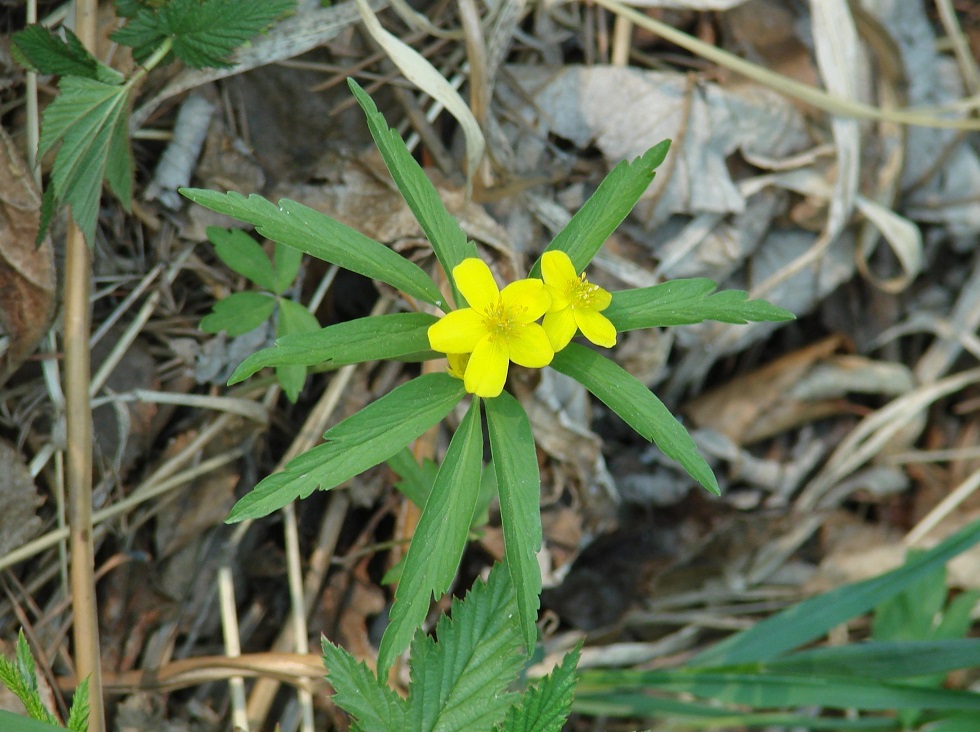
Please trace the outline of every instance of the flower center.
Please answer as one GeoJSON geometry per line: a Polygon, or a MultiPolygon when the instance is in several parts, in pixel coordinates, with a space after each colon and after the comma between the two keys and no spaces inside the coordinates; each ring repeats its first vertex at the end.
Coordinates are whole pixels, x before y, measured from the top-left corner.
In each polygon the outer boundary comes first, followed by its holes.
{"type": "Polygon", "coordinates": [[[570,281],[567,290],[567,295],[571,303],[573,309],[577,307],[586,308],[594,307],[595,303],[600,292],[601,288],[589,282],[586,278],[583,272],[578,279],[570,281]]]}
{"type": "Polygon", "coordinates": [[[525,307],[516,306],[506,307],[501,298],[497,303],[489,307],[484,314],[484,323],[492,339],[505,342],[510,339],[521,324],[518,317],[525,307]]]}

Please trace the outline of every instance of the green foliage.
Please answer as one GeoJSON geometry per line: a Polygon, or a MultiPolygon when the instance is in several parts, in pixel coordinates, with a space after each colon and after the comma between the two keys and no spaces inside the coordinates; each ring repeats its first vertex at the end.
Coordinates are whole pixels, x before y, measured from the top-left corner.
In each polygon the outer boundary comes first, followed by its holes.
{"type": "Polygon", "coordinates": [[[289,462],[281,472],[268,476],[234,506],[227,520],[231,523],[267,515],[298,498],[304,498],[318,488],[328,490],[394,455],[406,445],[443,419],[465,394],[461,381],[444,374],[426,374],[406,383],[329,429],[324,435],[324,442],[289,462]]]}
{"type": "Polygon", "coordinates": [[[612,321],[618,332],[644,328],[695,324],[710,320],[736,324],[752,322],[774,322],[792,320],[795,316],[790,312],[762,300],[749,300],[746,292],[739,290],[715,291],[716,283],[706,278],[670,280],[655,286],[614,292],[611,305],[602,313],[612,321]]]}
{"type": "Polygon", "coordinates": [[[980,542],[980,522],[975,522],[926,552],[911,555],[904,566],[875,578],[848,585],[801,602],[702,652],[682,668],[653,671],[586,671],[581,674],[574,707],[580,712],[628,717],[667,715],[685,727],[720,729],[782,725],[811,729],[966,730],[980,719],[980,695],[941,687],[943,675],[956,669],[975,668],[980,664],[980,640],[962,639],[964,611],[951,603],[942,611],[947,591],[937,583],[946,562],[980,542]],[[835,627],[877,607],[876,624],[904,640],[877,640],[838,647],[802,648],[835,627]],[[869,715],[846,720],[822,718],[786,710],[801,706],[861,712],[897,712],[898,717],[869,715]],[[903,639],[924,631],[935,634],[944,625],[945,615],[951,616],[949,630],[954,636],[930,639],[903,639]],[[913,597],[921,599],[922,609],[914,609],[913,597]],[[686,697],[712,700],[710,705],[686,697]],[[921,619],[931,613],[928,627],[921,619]],[[922,680],[934,674],[928,686],[922,680]],[[927,586],[932,598],[922,595],[927,586]]]}
{"type": "Polygon", "coordinates": [[[656,443],[665,454],[678,462],[701,485],[716,495],[720,493],[716,478],[710,468],[698,452],[690,435],[664,405],[650,390],[622,368],[602,355],[582,346],[572,343],[556,355],[551,365],[556,370],[579,381],[595,396],[615,412],[641,436],[656,443]]]}
{"type": "Polygon", "coordinates": [[[44,74],[82,77],[114,85],[121,84],[125,79],[120,73],[100,62],[92,56],[73,32],[68,28],[63,28],[64,40],[51,30],[35,23],[12,35],[11,51],[16,61],[29,70],[44,74]]]}
{"type": "Polygon", "coordinates": [[[225,68],[233,65],[229,57],[232,53],[279,18],[295,9],[295,0],[269,0],[246,2],[239,0],[172,0],[158,7],[146,6],[136,7],[130,2],[124,8],[130,20],[126,26],[112,34],[112,40],[132,48],[134,59],[138,62],[146,61],[164,42],[170,42],[172,54],[189,66],[195,68],[225,68]]]}
{"type": "MultiPolygon", "coordinates": [[[[234,293],[213,305],[213,312],[202,319],[200,326],[202,330],[213,333],[225,331],[231,336],[238,336],[257,328],[276,313],[276,338],[301,337],[319,330],[319,324],[313,314],[300,305],[284,297],[299,272],[302,253],[277,243],[272,262],[258,243],[242,231],[208,227],[207,233],[219,257],[226,265],[268,292],[249,291],[234,293]]],[[[306,365],[287,361],[276,365],[276,376],[288,398],[295,403],[305,382],[307,372],[306,365]]]]}
{"type": "MultiPolygon", "coordinates": [[[[3,729],[12,732],[42,732],[53,729],[66,729],[58,725],[56,718],[44,705],[39,694],[34,659],[22,630],[18,634],[16,649],[16,658],[13,662],[0,655],[0,682],[10,690],[23,704],[27,712],[27,718],[4,711],[0,711],[0,721],[3,729]]],[[[67,728],[76,732],[86,732],[88,725],[88,684],[87,679],[81,682],[76,690],[70,711],[67,728]]]]}
{"type": "Polygon", "coordinates": [[[570,706],[573,690],[572,678],[578,655],[577,649],[552,674],[519,695],[506,689],[513,685],[527,656],[522,644],[520,627],[515,617],[517,608],[514,592],[506,569],[496,564],[485,583],[478,581],[463,600],[453,599],[451,616],[441,616],[433,639],[417,628],[410,650],[411,678],[407,700],[399,697],[362,663],[358,663],[347,651],[323,640],[324,663],[335,692],[333,701],[355,718],[354,729],[388,732],[420,731],[479,732],[495,728],[504,732],[559,731],[570,706]]]}

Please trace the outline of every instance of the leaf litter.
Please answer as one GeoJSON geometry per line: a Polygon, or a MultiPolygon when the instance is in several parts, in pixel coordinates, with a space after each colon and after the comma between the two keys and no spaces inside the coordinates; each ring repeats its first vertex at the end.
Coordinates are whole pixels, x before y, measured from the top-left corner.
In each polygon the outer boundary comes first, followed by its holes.
{"type": "MultiPolygon", "coordinates": [[[[219,72],[184,71],[138,101],[131,125],[175,126],[180,94],[190,90],[215,108],[193,177],[204,186],[292,198],[344,221],[429,268],[431,251],[353,123],[336,124],[346,94],[303,93],[278,82],[286,75],[332,89],[346,75],[360,75],[390,122],[442,148],[457,175],[434,175],[441,195],[502,279],[523,271],[613,165],[671,137],[672,152],[636,210],[605,246],[589,276],[608,289],[655,284],[666,278],[708,277],[796,312],[796,323],[682,326],[662,333],[630,333],[613,354],[687,420],[722,483],[723,497],[711,500],[650,446],[637,444],[613,415],[558,373],[512,381],[541,441],[546,599],[546,649],[554,652],[588,633],[590,663],[616,666],[703,648],[703,631],[743,627],[752,613],[776,611],[810,591],[881,573],[899,563],[907,545],[933,544],[978,515],[977,325],[980,165],[974,139],[955,130],[846,119],[780,93],[636,28],[630,41],[611,34],[595,7],[502,2],[475,27],[444,7],[429,8],[426,24],[404,25],[379,2],[369,3],[383,25],[454,81],[481,85],[455,94],[478,114],[489,154],[481,171],[465,166],[465,140],[396,70],[393,62],[358,35],[359,12],[351,1],[324,8],[311,2],[219,72]],[[462,37],[482,32],[486,53],[467,56],[462,37]],[[467,198],[464,169],[474,176],[473,197],[467,198]],[[300,159],[284,152],[303,140],[300,159]]],[[[288,719],[294,702],[272,712],[279,680],[320,679],[318,659],[292,644],[285,573],[305,570],[306,592],[290,600],[312,614],[306,637],[325,631],[367,657],[377,645],[387,544],[413,533],[386,469],[371,470],[332,496],[315,495],[295,507],[296,536],[284,549],[278,520],[233,531],[221,523],[223,507],[358,406],[386,394],[408,375],[400,364],[347,367],[309,381],[299,406],[291,407],[260,377],[226,391],[219,379],[241,358],[195,328],[216,297],[242,287],[202,243],[206,225],[229,225],[194,205],[168,215],[151,199],[128,216],[115,206],[103,211],[94,303],[97,323],[120,319],[107,369],[153,371],[146,384],[102,378],[96,398],[146,397],[161,391],[185,398],[177,407],[162,400],[135,422],[122,398],[115,401],[96,478],[98,559],[111,600],[103,606],[108,685],[122,695],[119,729],[205,728],[216,723],[227,700],[223,685],[203,683],[243,672],[227,668],[210,677],[201,658],[221,649],[221,622],[213,590],[218,565],[235,575],[243,662],[268,674],[249,696],[255,718],[288,719]],[[190,400],[206,394],[251,401],[271,415],[267,426],[190,400]],[[199,683],[192,704],[146,693],[199,683]]],[[[889,109],[955,107],[976,90],[969,59],[936,48],[950,30],[921,3],[873,0],[795,6],[761,0],[634,2],[699,40],[851,102],[889,109]]],[[[6,464],[18,477],[16,531],[3,529],[3,567],[12,568],[20,586],[3,600],[1,638],[14,638],[18,607],[30,603],[37,636],[49,648],[61,643],[56,515],[59,396],[53,347],[30,354],[47,331],[54,287],[47,259],[27,266],[9,247],[33,242],[30,220],[0,250],[37,307],[1,308],[11,368],[0,402],[6,464]]],[[[308,262],[297,296],[307,303],[322,283],[321,324],[366,313],[377,294],[368,280],[335,276],[308,262]]],[[[976,551],[950,566],[951,587],[976,588],[976,551]]],[[[441,455],[448,433],[436,430],[420,442],[420,454],[441,455]]],[[[20,216],[27,183],[3,198],[20,216]]],[[[460,587],[483,568],[476,553],[465,564],[460,587]]],[[[493,516],[483,549],[499,556],[493,516]]],[[[384,292],[384,308],[405,306],[398,293],[384,292]]],[[[137,144],[140,154],[159,160],[158,148],[137,144]]]]}

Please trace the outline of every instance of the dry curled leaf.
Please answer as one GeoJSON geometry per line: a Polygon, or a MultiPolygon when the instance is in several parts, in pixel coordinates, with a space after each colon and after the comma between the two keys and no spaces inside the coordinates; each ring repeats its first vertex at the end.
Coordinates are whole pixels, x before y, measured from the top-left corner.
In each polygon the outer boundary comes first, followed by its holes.
{"type": "Polygon", "coordinates": [[[40,194],[27,166],[6,132],[0,127],[0,335],[9,338],[5,355],[0,348],[0,385],[4,382],[34,349],[47,332],[54,314],[56,284],[52,248],[48,239],[39,248],[34,245],[39,223],[40,194]]]}

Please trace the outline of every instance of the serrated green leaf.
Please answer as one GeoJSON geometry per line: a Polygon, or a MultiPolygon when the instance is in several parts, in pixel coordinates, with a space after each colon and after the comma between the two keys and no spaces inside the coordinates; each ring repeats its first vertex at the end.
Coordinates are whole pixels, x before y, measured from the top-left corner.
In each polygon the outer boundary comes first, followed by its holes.
{"type": "Polygon", "coordinates": [[[13,713],[5,710],[0,710],[0,728],[7,732],[63,732],[63,728],[53,722],[49,723],[40,721],[19,715],[13,713]]]}
{"type": "Polygon", "coordinates": [[[747,292],[740,290],[725,290],[715,293],[716,285],[712,280],[702,278],[672,280],[650,287],[613,292],[611,305],[602,312],[620,332],[644,328],[694,324],[710,320],[736,324],[752,322],[777,322],[795,319],[795,315],[764,300],[749,300],[747,292]]]}
{"type": "Polygon", "coordinates": [[[357,319],[334,325],[309,333],[284,337],[276,341],[275,345],[252,354],[241,363],[229,379],[229,384],[237,383],[268,366],[296,365],[311,366],[326,363],[336,366],[375,360],[399,358],[417,354],[434,358],[440,355],[429,351],[427,332],[429,326],[438,320],[434,316],[422,313],[397,313],[357,319]]]}
{"type": "Polygon", "coordinates": [[[231,336],[238,336],[257,328],[271,317],[277,301],[269,294],[251,291],[232,294],[213,305],[212,312],[202,319],[199,326],[203,331],[213,333],[225,331],[231,336]]]}
{"type": "Polygon", "coordinates": [[[365,729],[378,732],[407,732],[407,702],[391,689],[381,683],[363,662],[358,662],[347,650],[332,644],[324,637],[322,641],[324,664],[328,672],[328,680],[334,690],[332,700],[354,718],[365,729]]]}
{"type": "MultiPolygon", "coordinates": [[[[408,551],[389,617],[389,624],[381,641],[378,664],[379,674],[384,678],[398,655],[408,647],[415,629],[421,625],[428,611],[431,598],[443,596],[454,577],[466,543],[470,522],[478,495],[483,446],[479,398],[474,398],[465,416],[453,437],[424,508],[408,551]]],[[[463,383],[447,375],[439,374],[451,380],[463,383]]]]}
{"type": "Polygon", "coordinates": [[[0,655],[0,682],[10,690],[21,702],[32,719],[52,723],[56,721],[54,717],[43,704],[38,693],[34,659],[22,629],[20,630],[15,648],[15,659],[12,663],[0,655]]]}
{"type": "Polygon", "coordinates": [[[52,30],[37,24],[31,24],[11,37],[11,51],[16,61],[30,70],[45,74],[82,77],[98,80],[110,84],[121,84],[124,80],[123,75],[98,61],[85,47],[73,32],[67,26],[61,29],[65,36],[64,40],[52,30]]]}
{"type": "MultiPolygon", "coordinates": [[[[468,240],[456,219],[449,214],[431,181],[408,150],[397,131],[390,128],[372,100],[353,78],[348,78],[348,85],[365,114],[370,132],[399,190],[421,226],[447,276],[451,274],[453,268],[466,258],[479,256],[475,244],[468,240]]],[[[465,300],[456,290],[453,282],[455,300],[458,307],[465,307],[465,300]]]]}
{"type": "MultiPolygon", "coordinates": [[[[655,170],[664,160],[669,150],[671,140],[664,140],[633,161],[622,161],[605,177],[595,192],[576,213],[566,227],[556,235],[544,251],[559,250],[568,254],[577,272],[583,271],[604,243],[628,215],[655,176],[655,170]]],[[[532,266],[530,276],[540,278],[540,259],[532,266]]]]}
{"type": "Polygon", "coordinates": [[[303,254],[300,250],[276,242],[274,249],[274,264],[276,272],[276,285],[275,290],[276,294],[282,295],[291,287],[299,272],[303,254]]]}
{"type": "Polygon", "coordinates": [[[324,442],[289,462],[281,472],[268,476],[234,506],[226,522],[231,523],[250,518],[259,518],[281,508],[293,500],[306,497],[318,488],[326,490],[336,487],[350,478],[388,459],[406,445],[443,419],[465,394],[462,381],[442,373],[423,375],[403,384],[328,430],[324,435],[324,442]]]}
{"type": "Polygon", "coordinates": [[[266,0],[262,2],[243,2],[239,0],[172,0],[158,9],[143,8],[132,17],[125,27],[113,33],[110,37],[117,42],[133,48],[133,56],[139,62],[146,60],[166,39],[172,39],[172,53],[188,66],[195,68],[226,68],[233,65],[229,55],[285,14],[295,9],[295,0],[266,0]]]}
{"type": "Polygon", "coordinates": [[[208,226],[205,233],[214,246],[216,255],[232,270],[244,276],[263,289],[277,293],[277,273],[261,245],[243,231],[236,229],[226,229],[215,226],[208,226]]]}
{"type": "Polygon", "coordinates": [[[541,549],[542,531],[540,512],[540,480],[534,439],[529,420],[519,402],[505,391],[500,396],[485,401],[489,437],[497,483],[507,565],[516,591],[520,622],[528,651],[534,648],[537,638],[536,625],[542,581],[536,553],[541,549]]]}
{"type": "Polygon", "coordinates": [[[581,641],[551,673],[527,689],[522,696],[521,702],[510,709],[499,732],[561,732],[569,714],[575,691],[575,672],[581,649],[581,641]]]}
{"type": "Polygon", "coordinates": [[[806,600],[764,620],[741,632],[715,644],[689,661],[690,666],[717,666],[766,661],[821,637],[831,629],[857,616],[867,612],[887,599],[895,596],[944,565],[948,560],[980,542],[980,521],[976,521],[949,537],[933,548],[909,559],[905,565],[880,576],[841,587],[824,594],[806,600]]]}
{"type": "MultiPolygon", "coordinates": [[[[108,84],[88,78],[66,76],[59,82],[60,95],[44,110],[39,148],[40,157],[60,142],[49,185],[52,206],[70,205],[72,216],[91,246],[93,241],[103,180],[109,176],[114,191],[124,205],[129,206],[131,194],[131,180],[123,172],[132,170],[132,159],[125,133],[128,116],[128,87],[108,84]]],[[[43,241],[48,217],[43,216],[37,242],[43,241]]]]}
{"type": "Polygon", "coordinates": [[[437,287],[421,268],[397,254],[392,250],[345,225],[295,201],[281,199],[278,206],[254,193],[247,198],[235,192],[222,194],[215,191],[181,188],[181,194],[202,206],[252,224],[261,235],[372,279],[377,279],[424,301],[447,310],[437,287]]]}
{"type": "Polygon", "coordinates": [[[649,389],[612,361],[585,347],[572,343],[554,356],[551,367],[577,380],[602,402],[616,413],[640,435],[656,444],[664,454],[676,461],[702,486],[717,496],[720,492],[717,481],[711,469],[700,455],[691,436],[665,406],[649,389]]]}
{"type": "Polygon", "coordinates": [[[420,630],[416,632],[411,651],[411,682],[408,699],[410,712],[408,729],[421,731],[440,730],[447,732],[485,732],[502,719],[514,695],[504,691],[516,678],[524,659],[519,626],[514,620],[516,606],[513,590],[505,568],[498,564],[492,568],[486,584],[478,581],[463,600],[453,599],[451,617],[443,615],[437,624],[435,641],[420,630]]]}
{"type": "Polygon", "coordinates": [[[85,677],[78,685],[74,693],[68,719],[66,723],[66,728],[75,732],[87,732],[90,708],[89,701],[89,678],[85,677]]]}
{"type": "MultiPolygon", "coordinates": [[[[314,315],[304,307],[288,299],[280,299],[276,333],[277,337],[306,334],[319,329],[319,323],[314,315]]],[[[277,378],[290,402],[295,403],[305,383],[307,371],[306,366],[288,365],[277,367],[276,372],[277,378]]]]}

